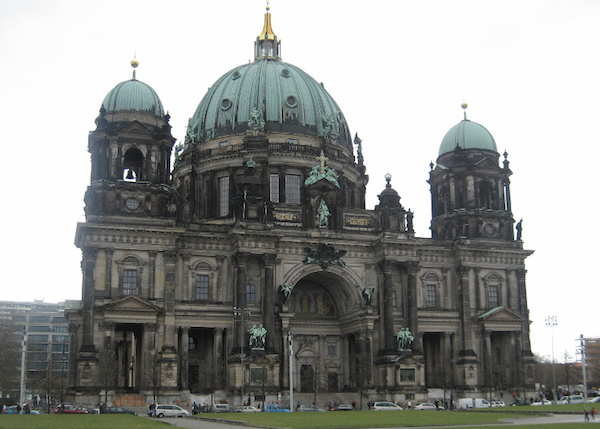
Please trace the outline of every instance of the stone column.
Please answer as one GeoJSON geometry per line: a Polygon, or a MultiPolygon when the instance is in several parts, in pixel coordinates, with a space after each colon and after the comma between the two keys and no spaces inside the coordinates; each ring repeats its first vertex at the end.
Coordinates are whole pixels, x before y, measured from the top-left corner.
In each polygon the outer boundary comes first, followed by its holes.
{"type": "Polygon", "coordinates": [[[236,334],[234,347],[243,343],[245,347],[245,342],[244,335],[245,337],[244,319],[245,315],[244,310],[246,307],[246,265],[248,257],[248,253],[239,252],[234,255],[234,263],[237,268],[236,298],[237,307],[241,310],[239,327],[236,334]]]}
{"type": "Polygon", "coordinates": [[[422,353],[422,337],[419,332],[418,313],[417,284],[417,277],[418,263],[414,262],[408,262],[405,266],[407,277],[407,289],[408,311],[407,317],[410,331],[415,340],[412,344],[413,353],[422,353]]]}
{"type": "Polygon", "coordinates": [[[263,324],[267,332],[265,350],[273,350],[274,346],[275,322],[275,299],[278,295],[276,288],[274,285],[274,267],[276,259],[276,255],[272,254],[263,254],[263,260],[265,272],[265,282],[262,296],[264,297],[263,324]]]}
{"type": "Polygon", "coordinates": [[[80,352],[95,352],[93,333],[93,328],[94,320],[93,313],[95,290],[94,272],[97,253],[97,249],[87,247],[83,249],[82,273],[83,275],[83,336],[80,352]]]}
{"type": "Polygon", "coordinates": [[[392,273],[393,261],[382,261],[380,264],[380,268],[383,273],[383,315],[384,337],[384,347],[387,352],[394,352],[398,349],[395,340],[393,306],[393,294],[392,273]]]}
{"type": "Polygon", "coordinates": [[[143,376],[141,383],[142,388],[150,388],[154,387],[154,383],[158,383],[158,368],[154,366],[158,364],[155,360],[156,350],[157,352],[156,335],[159,326],[155,323],[147,323],[143,325],[142,342],[141,369],[143,376]]]}
{"type": "Polygon", "coordinates": [[[78,383],[75,381],[78,380],[77,371],[77,351],[79,347],[78,334],[79,325],[71,323],[69,325],[69,340],[68,363],[69,367],[67,385],[70,388],[74,388],[78,383]]]}
{"type": "Polygon", "coordinates": [[[215,374],[216,388],[221,389],[225,387],[224,378],[224,370],[223,347],[223,336],[224,328],[214,328],[213,349],[213,373],[215,374]]]}
{"type": "Polygon", "coordinates": [[[180,266],[179,272],[181,277],[180,286],[180,292],[182,296],[176,297],[184,301],[188,301],[192,298],[193,294],[190,290],[189,273],[189,268],[190,254],[185,253],[187,254],[183,254],[181,258],[183,263],[180,266]]]}
{"type": "Polygon", "coordinates": [[[104,248],[106,261],[105,274],[105,293],[108,298],[115,296],[118,296],[118,288],[113,291],[112,286],[112,272],[113,262],[114,248],[104,248]]]}
{"type": "Polygon", "coordinates": [[[175,293],[176,271],[177,254],[174,252],[164,252],[165,268],[165,296],[164,301],[165,321],[164,336],[163,351],[170,351],[175,352],[175,341],[176,337],[175,326],[175,316],[174,312],[175,302],[175,293]]]}
{"type": "Polygon", "coordinates": [[[369,386],[373,385],[373,374],[374,362],[373,339],[373,333],[374,335],[373,329],[367,329],[365,334],[366,336],[367,358],[367,366],[368,370],[367,377],[367,385],[369,386]]]}
{"type": "Polygon", "coordinates": [[[189,372],[188,358],[189,354],[189,327],[180,327],[179,344],[179,353],[180,363],[179,362],[180,369],[180,388],[183,390],[188,390],[189,372]]]}
{"type": "Polygon", "coordinates": [[[156,298],[155,281],[156,283],[156,260],[157,252],[152,250],[149,253],[149,268],[148,297],[149,299],[156,298]]]}

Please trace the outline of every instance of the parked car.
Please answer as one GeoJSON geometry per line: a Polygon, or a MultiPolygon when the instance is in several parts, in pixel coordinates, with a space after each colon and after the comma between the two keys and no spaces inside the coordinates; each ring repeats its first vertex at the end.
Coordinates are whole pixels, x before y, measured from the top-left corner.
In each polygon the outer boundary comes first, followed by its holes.
{"type": "Polygon", "coordinates": [[[189,415],[188,411],[178,406],[174,405],[163,404],[159,404],[155,406],[153,412],[153,416],[158,418],[169,417],[184,417],[189,415]]]}
{"type": "Polygon", "coordinates": [[[114,406],[110,406],[112,407],[107,407],[101,411],[103,412],[101,413],[110,414],[127,414],[138,415],[138,413],[131,410],[123,409],[125,408],[114,406]]]}
{"type": "Polygon", "coordinates": [[[278,405],[279,404],[265,404],[264,407],[264,412],[291,412],[290,409],[288,409],[278,405]]]}
{"type": "Polygon", "coordinates": [[[414,407],[415,410],[443,410],[445,409],[441,406],[436,407],[435,403],[425,402],[414,407]]]}
{"type": "Polygon", "coordinates": [[[397,411],[402,410],[402,408],[396,404],[391,402],[375,402],[372,407],[371,409],[377,411],[397,411]]]}
{"type": "Polygon", "coordinates": [[[224,413],[235,412],[235,410],[231,405],[227,404],[213,404],[212,408],[212,412],[217,413],[224,413]]]}
{"type": "Polygon", "coordinates": [[[585,401],[583,396],[581,395],[573,395],[569,396],[565,396],[560,399],[557,403],[558,404],[577,404],[584,403],[585,401]]]}
{"type": "Polygon", "coordinates": [[[455,405],[458,409],[479,408],[487,408],[491,407],[490,402],[483,398],[475,398],[472,397],[468,398],[459,398],[455,405]]]}
{"type": "Polygon", "coordinates": [[[593,398],[592,398],[587,401],[590,403],[599,403],[600,401],[600,396],[598,396],[593,398]]]}
{"type": "MultiPolygon", "coordinates": [[[[6,408],[7,409],[2,412],[5,414],[17,414],[17,405],[13,405],[6,408]]],[[[37,411],[35,410],[31,410],[30,409],[29,414],[33,414],[36,415],[41,414],[37,411]]],[[[26,411],[22,408],[20,413],[22,414],[26,414],[26,411]]]]}
{"type": "Polygon", "coordinates": [[[64,405],[57,407],[54,411],[54,413],[59,414],[57,413],[64,414],[89,414],[88,411],[82,408],[77,407],[73,405],[64,405]]]}
{"type": "Polygon", "coordinates": [[[241,411],[242,412],[248,413],[252,413],[261,412],[262,410],[253,406],[244,406],[241,411]]]}
{"type": "Polygon", "coordinates": [[[354,409],[351,405],[347,404],[341,404],[334,408],[334,410],[339,411],[353,411],[354,409]]]}
{"type": "Polygon", "coordinates": [[[491,402],[491,406],[494,407],[504,407],[506,406],[504,402],[499,400],[494,400],[491,402]]]}
{"type": "Polygon", "coordinates": [[[326,411],[320,408],[315,408],[313,404],[308,404],[306,405],[300,405],[300,406],[297,411],[300,412],[315,412],[313,411],[322,412],[326,411]]]}

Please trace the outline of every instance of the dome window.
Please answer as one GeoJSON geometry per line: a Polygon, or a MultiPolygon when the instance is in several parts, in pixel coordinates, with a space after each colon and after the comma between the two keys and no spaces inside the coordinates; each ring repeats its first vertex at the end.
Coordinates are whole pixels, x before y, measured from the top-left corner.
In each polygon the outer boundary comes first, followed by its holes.
{"type": "Polygon", "coordinates": [[[221,102],[221,106],[222,110],[228,110],[232,105],[231,101],[228,99],[223,99],[221,102]]]}
{"type": "Polygon", "coordinates": [[[235,80],[237,79],[242,75],[239,73],[240,72],[236,70],[232,75],[232,80],[235,80]]]}
{"type": "Polygon", "coordinates": [[[291,95],[287,97],[286,102],[287,106],[291,108],[297,107],[297,100],[295,96],[291,95]]]}
{"type": "Polygon", "coordinates": [[[290,71],[286,68],[285,68],[281,71],[281,75],[286,78],[290,77],[290,71]]]}

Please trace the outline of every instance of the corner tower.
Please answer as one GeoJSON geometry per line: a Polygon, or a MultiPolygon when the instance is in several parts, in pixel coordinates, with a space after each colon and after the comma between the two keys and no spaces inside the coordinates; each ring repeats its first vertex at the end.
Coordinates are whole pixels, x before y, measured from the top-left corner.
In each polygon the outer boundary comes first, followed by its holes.
{"type": "MultiPolygon", "coordinates": [[[[432,236],[437,239],[482,238],[513,240],[513,228],[514,220],[511,212],[509,178],[511,173],[505,152],[503,167],[499,166],[499,155],[494,138],[485,127],[468,119],[465,110],[464,119],[448,131],[442,140],[436,165],[432,163],[429,180],[432,202],[432,219],[431,224],[432,236]]],[[[465,103],[461,106],[466,109],[465,103]]]]}
{"type": "Polygon", "coordinates": [[[164,113],[163,106],[156,92],[148,85],[136,79],[135,69],[139,63],[134,60],[130,63],[134,69],[132,79],[118,84],[104,98],[96,122],[97,128],[89,134],[88,149],[91,155],[91,183],[85,195],[85,210],[88,221],[103,219],[108,220],[107,216],[168,217],[174,215],[174,207],[168,203],[175,201],[170,188],[170,155],[175,140],[171,134],[169,115],[164,113]]]}

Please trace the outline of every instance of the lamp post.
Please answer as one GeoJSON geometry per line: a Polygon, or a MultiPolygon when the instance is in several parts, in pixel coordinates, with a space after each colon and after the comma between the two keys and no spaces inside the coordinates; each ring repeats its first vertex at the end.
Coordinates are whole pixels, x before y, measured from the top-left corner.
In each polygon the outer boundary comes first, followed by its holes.
{"type": "Polygon", "coordinates": [[[583,335],[580,335],[580,348],[582,367],[583,375],[584,395],[584,399],[587,403],[588,397],[587,379],[586,368],[587,361],[586,352],[586,344],[583,335]]]}
{"type": "Polygon", "coordinates": [[[234,319],[240,321],[240,352],[241,374],[241,407],[243,407],[244,401],[245,368],[244,362],[245,354],[244,350],[245,344],[245,321],[248,320],[252,312],[246,308],[242,308],[234,307],[233,309],[234,319]]]}
{"type": "Polygon", "coordinates": [[[21,342],[21,357],[20,380],[19,404],[19,406],[23,404],[25,397],[25,371],[26,359],[27,336],[27,332],[25,327],[23,330],[23,334],[21,342]]]}
{"type": "Polygon", "coordinates": [[[66,346],[66,341],[63,341],[62,344],[61,365],[60,364],[61,374],[61,392],[60,405],[64,405],[64,383],[66,358],[65,350],[66,346]]]}
{"type": "Polygon", "coordinates": [[[555,373],[555,359],[554,355],[553,336],[553,329],[557,324],[557,316],[547,316],[545,323],[547,327],[550,327],[551,333],[552,356],[552,365],[553,387],[553,400],[557,400],[556,380],[555,373]]]}

